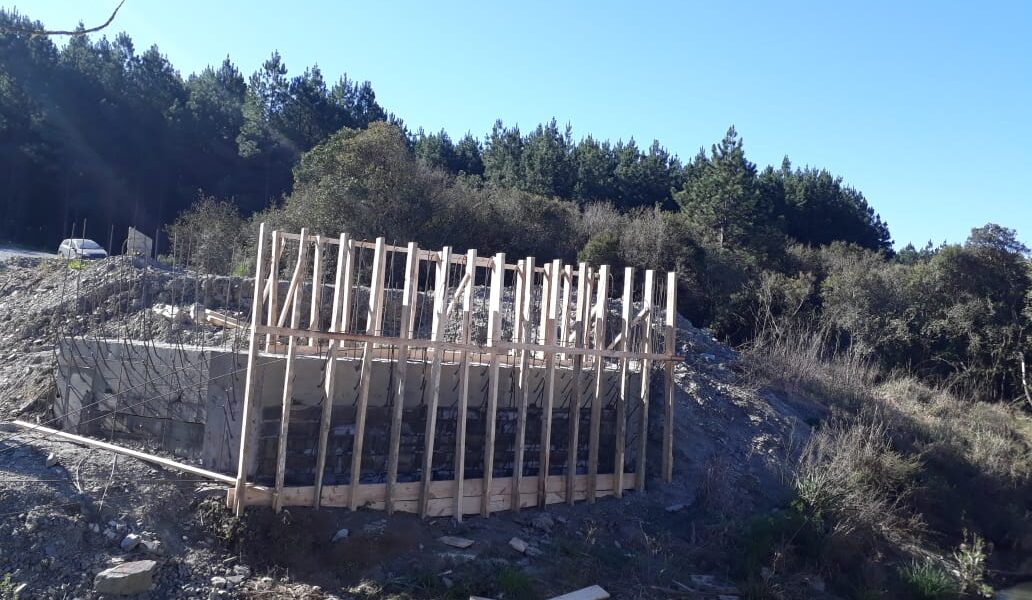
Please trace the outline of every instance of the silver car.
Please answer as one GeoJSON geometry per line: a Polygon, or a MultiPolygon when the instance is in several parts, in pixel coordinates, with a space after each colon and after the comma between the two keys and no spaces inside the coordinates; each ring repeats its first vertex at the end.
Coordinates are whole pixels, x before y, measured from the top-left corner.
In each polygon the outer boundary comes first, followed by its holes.
{"type": "Polygon", "coordinates": [[[93,240],[81,238],[76,238],[72,239],[66,239],[62,241],[57,252],[60,257],[71,259],[91,260],[92,259],[102,259],[107,257],[107,252],[98,244],[93,240]]]}

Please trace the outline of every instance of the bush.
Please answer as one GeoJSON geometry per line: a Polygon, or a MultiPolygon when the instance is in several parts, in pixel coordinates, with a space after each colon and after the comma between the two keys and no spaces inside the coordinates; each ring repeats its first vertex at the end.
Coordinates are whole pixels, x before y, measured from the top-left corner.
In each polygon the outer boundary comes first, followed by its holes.
{"type": "Polygon", "coordinates": [[[921,600],[935,600],[956,597],[961,591],[957,583],[944,568],[929,561],[918,562],[916,560],[899,569],[899,577],[914,599],[921,600]]]}
{"type": "Polygon", "coordinates": [[[218,274],[228,274],[233,270],[236,253],[246,235],[244,223],[234,202],[201,195],[198,200],[188,209],[179,215],[174,222],[165,229],[167,237],[172,245],[172,256],[177,266],[186,266],[205,273],[218,274]]]}

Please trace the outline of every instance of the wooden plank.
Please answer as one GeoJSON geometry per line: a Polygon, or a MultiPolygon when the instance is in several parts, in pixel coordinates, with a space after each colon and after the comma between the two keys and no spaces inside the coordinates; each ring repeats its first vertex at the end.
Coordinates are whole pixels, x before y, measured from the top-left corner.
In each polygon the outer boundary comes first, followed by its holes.
{"type": "Polygon", "coordinates": [[[14,419],[11,423],[26,430],[31,433],[37,433],[59,438],[82,445],[96,448],[128,456],[156,465],[177,470],[223,483],[234,485],[240,482],[239,478],[224,474],[205,470],[194,466],[97,440],[49,428],[39,424],[14,419]]]}
{"type": "MultiPolygon", "coordinates": [[[[267,324],[270,326],[276,324],[277,311],[278,307],[278,289],[279,265],[283,242],[282,232],[276,231],[272,231],[272,244],[269,275],[268,283],[269,287],[267,324]]],[[[272,343],[272,334],[266,336],[265,343],[265,350],[268,351],[272,343]]]]}
{"type": "MultiPolygon", "coordinates": [[[[494,452],[499,386],[499,354],[492,354],[490,359],[488,404],[485,422],[484,473],[485,491],[482,497],[481,515],[487,517],[491,510],[491,500],[489,490],[493,474],[494,452]]],[[[501,338],[501,298],[505,275],[505,253],[497,253],[494,258],[491,277],[489,301],[488,330],[488,346],[497,345],[501,338]]]]}
{"type": "MultiPolygon", "coordinates": [[[[398,345],[397,366],[397,384],[392,408],[386,489],[386,506],[388,514],[392,514],[394,510],[393,497],[394,488],[397,482],[398,465],[407,375],[407,365],[409,353],[408,345],[403,343],[398,345]]],[[[401,324],[399,337],[407,339],[412,337],[412,318],[418,285],[419,253],[418,245],[413,242],[409,244],[407,253],[400,320],[401,324]]]]}
{"type": "MultiPolygon", "coordinates": [[[[584,388],[581,380],[583,359],[583,355],[573,354],[573,379],[574,395],[569,408],[569,430],[568,435],[569,443],[567,467],[567,480],[566,499],[569,504],[573,505],[577,471],[579,435],[580,409],[583,403],[584,388]]],[[[574,348],[579,348],[585,345],[587,315],[590,305],[591,287],[591,280],[587,263],[580,262],[578,268],[577,295],[573,342],[574,348]]]]}
{"type": "MultiPolygon", "coordinates": [[[[636,468],[637,477],[637,492],[644,492],[646,460],[648,435],[648,419],[650,399],[650,374],[651,365],[649,359],[643,358],[641,362],[641,380],[639,402],[640,415],[638,447],[638,452],[636,468]]],[[[653,342],[653,310],[655,279],[655,271],[646,269],[643,292],[643,310],[648,309],[644,319],[641,351],[651,353],[653,342]]]]}
{"type": "MultiPolygon", "coordinates": [[[[665,363],[666,379],[664,434],[664,449],[663,466],[664,478],[666,482],[671,482],[673,478],[673,451],[674,429],[674,362],[670,361],[665,363]]],[[[667,277],[665,328],[665,341],[667,354],[673,354],[676,350],[676,273],[668,272],[667,277]]]]}
{"type": "MultiPolygon", "coordinates": [[[[617,400],[616,431],[614,462],[614,472],[616,479],[616,497],[622,497],[622,481],[624,474],[624,466],[626,435],[627,407],[629,392],[628,386],[629,360],[626,356],[620,359],[620,380],[619,395],[617,400]]],[[[624,269],[624,282],[621,311],[621,349],[626,352],[630,351],[630,339],[631,305],[633,301],[633,292],[634,270],[631,266],[624,269]]]]}
{"type": "MultiPolygon", "coordinates": [[[[517,419],[514,449],[513,474],[516,484],[514,493],[518,493],[518,487],[523,477],[526,442],[527,409],[530,398],[528,363],[530,350],[524,349],[519,352],[519,363],[517,375],[517,419]]],[[[513,340],[520,343],[528,343],[532,329],[530,321],[533,308],[535,259],[528,256],[522,263],[524,269],[517,277],[517,293],[514,297],[515,319],[514,331],[519,331],[519,338],[513,340]]],[[[518,498],[513,501],[514,510],[519,511],[518,498]]]]}
{"type": "MultiPolygon", "coordinates": [[[[325,469],[328,435],[331,423],[333,399],[335,394],[336,371],[335,367],[337,352],[340,342],[336,340],[329,340],[325,368],[323,403],[321,410],[319,436],[315,474],[315,490],[313,507],[318,509],[325,469]]],[[[334,286],[333,300],[331,310],[330,331],[337,331],[340,325],[340,307],[342,296],[342,283],[344,279],[345,264],[350,257],[347,244],[347,234],[342,233],[339,240],[334,286]]]]}
{"type": "MultiPolygon", "coordinates": [[[[551,598],[550,600],[605,600],[611,597],[609,593],[597,584],[589,587],[584,588],[565,594],[551,598]]],[[[619,496],[619,488],[617,488],[617,496],[619,496]]]]}
{"type": "Polygon", "coordinates": [[[349,237],[346,242],[347,248],[345,262],[345,267],[343,279],[341,283],[340,298],[341,296],[340,307],[341,314],[339,321],[339,328],[335,331],[343,333],[347,333],[351,327],[351,306],[353,295],[353,286],[356,274],[356,251],[351,239],[349,237]]]}
{"type": "MultiPolygon", "coordinates": [[[[284,485],[286,456],[294,381],[296,374],[294,370],[297,339],[294,335],[288,335],[288,350],[285,362],[285,374],[282,398],[282,409],[278,436],[274,502],[273,507],[275,512],[279,512],[282,506],[281,502],[284,485]]],[[[301,294],[295,292],[290,303],[284,305],[285,310],[289,305],[291,309],[291,330],[297,330],[300,325],[301,294]]],[[[294,273],[300,275],[297,281],[303,279],[307,264],[308,245],[305,241],[299,242],[297,265],[294,273]]],[[[305,229],[302,229],[302,241],[304,238],[305,229]]]]}
{"type": "MultiPolygon", "coordinates": [[[[350,484],[353,490],[357,490],[361,477],[362,452],[363,448],[371,375],[373,342],[369,340],[364,346],[359,388],[359,394],[356,409],[356,417],[350,476],[350,484]]],[[[377,336],[380,332],[383,309],[383,292],[386,257],[384,237],[379,237],[377,241],[374,257],[368,307],[366,333],[370,336],[377,336]]],[[[354,494],[349,509],[357,510],[354,494]]]]}
{"type": "MultiPolygon", "coordinates": [[[[573,282],[573,274],[572,265],[565,265],[563,271],[563,276],[562,293],[560,315],[560,328],[559,345],[564,346],[572,344],[570,333],[570,319],[569,311],[573,282]]],[[[568,356],[565,352],[561,354],[563,360],[568,356]]]]}
{"type": "MultiPolygon", "coordinates": [[[[539,501],[543,507],[546,496],[546,482],[549,475],[551,452],[551,431],[557,381],[555,368],[556,352],[545,351],[545,382],[546,386],[542,411],[539,469],[539,501]]],[[[554,345],[556,341],[556,326],[557,316],[560,310],[559,303],[560,280],[564,279],[561,260],[553,260],[546,275],[550,278],[547,301],[544,297],[542,311],[547,313],[545,324],[545,345],[554,345]]],[[[561,309],[565,313],[565,304],[561,309]]]]}
{"type": "MultiPolygon", "coordinates": [[[[302,265],[300,262],[295,265],[288,287],[287,294],[283,301],[283,305],[277,320],[277,326],[283,326],[286,322],[286,318],[291,311],[297,297],[302,294],[301,290],[303,287],[302,281],[308,264],[302,265]]],[[[299,249],[306,244],[299,244],[299,249]]]]}
{"type": "MultiPolygon", "coordinates": [[[[256,263],[254,290],[251,317],[251,329],[249,335],[247,367],[245,377],[245,387],[241,418],[240,446],[238,452],[238,468],[235,486],[238,499],[243,497],[249,468],[250,441],[256,432],[257,423],[252,423],[256,418],[257,414],[255,397],[256,393],[256,380],[255,363],[258,356],[258,333],[257,328],[262,319],[263,298],[258,282],[263,280],[265,268],[265,224],[261,223],[259,229],[256,263]]],[[[237,516],[242,516],[245,506],[244,502],[239,502],[233,507],[237,516]]]]}
{"type": "MultiPolygon", "coordinates": [[[[595,372],[594,391],[592,398],[589,440],[588,474],[589,478],[588,500],[591,504],[596,498],[596,485],[598,470],[602,401],[604,378],[605,361],[603,357],[596,357],[595,364],[595,372]]],[[[608,309],[608,290],[610,267],[606,265],[600,265],[599,271],[593,340],[594,346],[599,349],[606,347],[606,320],[608,309]]]]}
{"type": "MultiPolygon", "coordinates": [[[[441,349],[434,349],[431,364],[431,393],[426,415],[423,460],[421,476],[422,488],[420,515],[425,517],[430,485],[432,478],[433,455],[435,442],[437,414],[440,395],[442,353],[441,349]]],[[[434,341],[441,341],[447,326],[447,316],[445,312],[445,303],[447,299],[452,248],[447,246],[441,251],[440,261],[437,266],[434,295],[433,317],[431,336],[434,341]]]]}
{"type": "MultiPolygon", "coordinates": [[[[314,247],[312,289],[309,322],[309,329],[316,330],[322,330],[321,320],[323,268],[322,254],[324,241],[321,235],[315,235],[314,247]]],[[[313,337],[309,337],[308,346],[315,347],[317,344],[317,339],[313,337]]]]}
{"type": "MultiPolygon", "coordinates": [[[[457,500],[454,515],[457,521],[462,522],[461,500],[463,496],[466,446],[465,446],[469,392],[469,387],[471,360],[468,352],[462,351],[460,359],[460,384],[457,412],[456,435],[454,456],[455,460],[455,491],[454,496],[457,500]]],[[[467,252],[465,269],[465,275],[469,280],[463,294],[462,325],[460,335],[460,341],[468,344],[471,339],[471,317],[473,306],[473,296],[477,263],[477,251],[474,249],[467,252]]]]}

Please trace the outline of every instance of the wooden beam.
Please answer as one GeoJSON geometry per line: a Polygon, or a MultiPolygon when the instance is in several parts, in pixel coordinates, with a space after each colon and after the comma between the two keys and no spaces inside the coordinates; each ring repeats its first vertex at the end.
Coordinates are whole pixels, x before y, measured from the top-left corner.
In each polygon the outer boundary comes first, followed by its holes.
{"type": "MultiPolygon", "coordinates": [[[[432,479],[433,456],[435,444],[437,414],[440,396],[442,349],[434,349],[431,366],[431,393],[426,415],[422,474],[422,487],[420,516],[426,517],[426,509],[429,499],[429,490],[432,479]]],[[[440,260],[437,266],[434,295],[433,317],[431,336],[434,341],[442,341],[448,320],[445,308],[448,293],[452,248],[447,246],[441,251],[440,260]]]]}
{"type": "MultiPolygon", "coordinates": [[[[570,505],[574,503],[578,458],[580,413],[584,395],[584,387],[581,380],[583,359],[583,354],[573,354],[573,381],[574,395],[569,408],[569,447],[568,454],[566,500],[570,505]]],[[[591,283],[587,262],[580,262],[578,268],[577,295],[573,345],[576,349],[585,346],[587,314],[590,309],[591,283]]]]}
{"type": "MultiPolygon", "coordinates": [[[[336,357],[340,342],[336,340],[329,340],[325,368],[323,403],[321,411],[315,478],[314,508],[318,509],[325,469],[328,435],[331,423],[333,401],[335,394],[336,368],[336,357]]],[[[338,245],[338,249],[331,314],[330,331],[338,331],[340,326],[340,307],[342,296],[342,286],[344,279],[345,264],[350,258],[347,243],[347,235],[342,233],[338,245]]]]}
{"type": "MultiPolygon", "coordinates": [[[[588,502],[594,503],[597,491],[596,486],[598,470],[602,401],[603,389],[605,381],[603,376],[605,367],[605,359],[600,356],[595,358],[595,372],[594,391],[592,398],[589,440],[588,475],[589,479],[588,502]]],[[[610,267],[602,264],[599,268],[599,277],[597,289],[593,343],[597,349],[604,349],[606,345],[606,324],[608,308],[608,298],[610,267]]]]}
{"type": "MultiPolygon", "coordinates": [[[[651,365],[649,359],[643,358],[641,362],[641,377],[639,403],[640,414],[637,465],[635,471],[637,475],[637,492],[644,492],[646,460],[648,435],[648,419],[650,399],[650,385],[651,365]]],[[[651,353],[653,342],[653,312],[652,308],[654,300],[655,274],[654,270],[646,270],[643,291],[643,310],[649,309],[645,316],[642,338],[643,342],[641,350],[645,353],[651,353]]]]}
{"type": "MultiPolygon", "coordinates": [[[[314,245],[312,288],[311,303],[309,321],[309,329],[316,330],[321,330],[321,315],[323,284],[323,263],[322,256],[324,241],[321,235],[316,235],[314,245]]],[[[311,347],[317,346],[317,339],[311,336],[307,344],[311,347]]]]}
{"type": "MultiPolygon", "coordinates": [[[[283,233],[278,231],[272,231],[272,246],[270,262],[269,281],[269,299],[267,320],[267,324],[271,326],[278,323],[275,320],[278,314],[279,261],[282,253],[283,239],[283,233]]],[[[267,352],[272,344],[272,334],[266,336],[265,346],[267,352]]]]}
{"type": "MultiPolygon", "coordinates": [[[[462,510],[461,506],[463,494],[466,450],[465,443],[466,436],[470,372],[471,361],[468,352],[462,351],[460,359],[460,384],[457,414],[455,449],[454,457],[455,461],[455,492],[456,504],[454,515],[457,521],[462,522],[462,510]]],[[[460,335],[460,342],[467,344],[471,341],[471,317],[473,306],[473,295],[477,263],[477,251],[474,249],[467,252],[465,268],[465,278],[468,278],[468,284],[464,289],[462,305],[462,325],[460,335]]]]}
{"type": "MultiPolygon", "coordinates": [[[[528,363],[530,350],[524,349],[519,352],[519,362],[517,376],[517,418],[513,461],[514,493],[518,494],[519,485],[523,478],[525,451],[527,415],[527,409],[530,398],[528,363]]],[[[514,298],[514,331],[519,331],[519,337],[513,341],[528,344],[531,332],[531,318],[533,305],[535,260],[533,257],[528,257],[522,261],[523,269],[517,276],[517,294],[514,298]]],[[[519,511],[519,499],[513,501],[513,510],[519,511]]]]}
{"type": "Polygon", "coordinates": [[[357,269],[356,262],[356,250],[350,238],[346,242],[347,248],[346,253],[344,273],[342,283],[340,308],[341,312],[338,331],[341,333],[348,333],[353,326],[351,322],[351,307],[353,295],[353,287],[357,269]]]}
{"type": "MultiPolygon", "coordinates": [[[[664,448],[663,469],[665,482],[671,482],[673,478],[674,407],[674,362],[668,361],[665,365],[666,376],[664,448]]],[[[673,354],[676,350],[676,295],[677,291],[676,282],[676,273],[668,272],[667,277],[665,328],[665,342],[667,354],[673,354]]]]}
{"type": "Polygon", "coordinates": [[[235,486],[237,497],[241,499],[234,507],[237,517],[242,516],[245,506],[243,500],[249,464],[250,442],[256,431],[257,423],[252,423],[256,418],[256,373],[255,363],[258,356],[258,327],[262,319],[263,298],[258,282],[263,280],[265,269],[265,224],[261,223],[259,228],[256,263],[254,292],[251,315],[251,329],[249,333],[248,353],[244,396],[241,417],[240,443],[238,453],[238,468],[235,486]]]}
{"type": "MultiPolygon", "coordinates": [[[[544,377],[546,386],[542,411],[539,468],[539,502],[544,505],[546,494],[545,488],[550,469],[552,420],[555,401],[556,385],[555,352],[546,351],[544,377]]],[[[545,345],[555,345],[557,317],[560,310],[559,301],[560,280],[564,279],[561,260],[553,260],[546,274],[549,280],[547,303],[543,297],[542,311],[547,313],[545,324],[545,345]]],[[[561,309],[565,313],[565,304],[561,309]]]]}
{"type": "MultiPolygon", "coordinates": [[[[490,387],[485,425],[484,469],[483,478],[485,482],[481,508],[481,515],[487,517],[491,511],[490,485],[493,474],[494,452],[499,385],[499,354],[492,354],[490,359],[489,380],[490,387]]],[[[497,345],[501,338],[501,299],[505,276],[505,253],[499,253],[495,255],[492,269],[489,300],[488,337],[487,342],[489,346],[497,345]]]]}
{"type": "MultiPolygon", "coordinates": [[[[275,491],[273,507],[275,512],[279,512],[282,506],[281,501],[284,487],[286,458],[294,381],[296,374],[294,370],[297,338],[293,335],[288,335],[288,350],[285,362],[285,370],[281,417],[278,437],[275,482],[275,491]]],[[[291,307],[291,330],[297,330],[300,325],[301,294],[295,293],[289,303],[285,303],[284,308],[291,307]]],[[[294,273],[301,276],[296,281],[303,279],[307,264],[308,246],[306,242],[299,241],[297,265],[294,273]]],[[[302,229],[301,240],[305,239],[305,229],[302,229]]]]}
{"type": "MultiPolygon", "coordinates": [[[[559,345],[564,346],[572,344],[570,333],[570,327],[569,308],[571,297],[573,282],[573,274],[572,265],[566,265],[563,269],[563,276],[561,306],[559,315],[560,325],[559,345]]],[[[561,354],[562,359],[566,359],[567,355],[565,352],[561,354]]]]}
{"type": "Polygon", "coordinates": [[[97,440],[49,428],[42,425],[14,419],[11,423],[26,430],[30,433],[38,433],[63,439],[78,444],[132,457],[159,466],[177,470],[223,483],[234,485],[240,480],[236,477],[206,470],[194,466],[97,440]]]}
{"type": "MultiPolygon", "coordinates": [[[[295,265],[288,287],[287,294],[283,302],[283,306],[279,315],[277,322],[277,326],[283,326],[286,322],[286,318],[291,311],[296,299],[302,294],[300,290],[304,287],[302,282],[307,264],[302,265],[300,262],[295,265]]],[[[307,245],[299,242],[299,248],[307,245]]]]}
{"type": "MultiPolygon", "coordinates": [[[[364,347],[360,379],[358,401],[356,407],[356,419],[352,452],[350,482],[353,492],[351,510],[357,510],[354,491],[357,491],[361,477],[362,456],[371,376],[373,341],[367,341],[364,347]]],[[[383,311],[383,292],[386,257],[384,237],[377,238],[372,271],[372,277],[370,286],[366,333],[374,337],[381,333],[380,327],[383,311]]]]}
{"type": "MultiPolygon", "coordinates": [[[[628,386],[629,360],[626,356],[620,359],[620,380],[619,395],[617,400],[616,431],[614,462],[614,474],[616,478],[616,496],[621,498],[624,473],[624,464],[626,437],[627,407],[629,392],[628,386]]],[[[633,301],[633,292],[634,270],[631,266],[624,269],[624,282],[621,311],[621,349],[626,352],[630,351],[631,305],[633,301]]]]}
{"type": "MultiPolygon", "coordinates": [[[[397,482],[398,467],[406,385],[409,348],[406,343],[398,344],[397,371],[397,383],[392,410],[386,486],[386,508],[389,515],[394,512],[394,489],[397,482]]],[[[418,287],[419,251],[417,243],[413,242],[409,244],[406,258],[405,275],[403,290],[399,337],[407,339],[412,337],[412,318],[418,287]]]]}

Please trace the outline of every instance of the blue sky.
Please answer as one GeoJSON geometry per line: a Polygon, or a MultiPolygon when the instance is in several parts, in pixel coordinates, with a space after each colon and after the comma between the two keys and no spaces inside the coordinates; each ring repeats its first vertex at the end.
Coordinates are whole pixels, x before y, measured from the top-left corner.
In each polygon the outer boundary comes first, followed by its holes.
{"type": "MultiPolygon", "coordinates": [[[[861,191],[889,224],[897,244],[964,240],[970,228],[992,221],[1017,229],[1028,246],[1032,241],[1032,32],[1032,2],[687,2],[438,2],[194,1],[127,0],[108,34],[128,31],[139,50],[156,43],[184,76],[229,55],[247,75],[277,48],[293,74],[316,62],[331,82],[345,72],[353,79],[371,80],[382,105],[403,118],[409,127],[483,136],[497,117],[526,129],[553,117],[574,126],[574,134],[651,143],[654,138],[685,159],[718,140],[732,123],[742,135],[748,157],[759,165],[778,164],[786,153],[795,164],[825,167],[861,191]]],[[[0,0],[55,29],[103,22],[117,0],[36,0],[16,3],[0,0]]]]}

